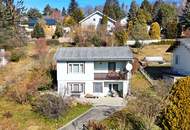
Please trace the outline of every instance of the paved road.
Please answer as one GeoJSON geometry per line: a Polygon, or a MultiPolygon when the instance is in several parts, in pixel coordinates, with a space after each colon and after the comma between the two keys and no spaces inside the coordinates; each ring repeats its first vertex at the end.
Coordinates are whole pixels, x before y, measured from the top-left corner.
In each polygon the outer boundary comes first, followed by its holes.
{"type": "Polygon", "coordinates": [[[84,124],[88,123],[89,120],[93,120],[98,121],[104,119],[109,116],[116,111],[122,109],[122,107],[118,106],[97,106],[95,107],[87,113],[81,117],[80,117],[74,121],[70,124],[68,125],[64,128],[60,128],[59,130],[82,130],[83,123],[84,124]]]}

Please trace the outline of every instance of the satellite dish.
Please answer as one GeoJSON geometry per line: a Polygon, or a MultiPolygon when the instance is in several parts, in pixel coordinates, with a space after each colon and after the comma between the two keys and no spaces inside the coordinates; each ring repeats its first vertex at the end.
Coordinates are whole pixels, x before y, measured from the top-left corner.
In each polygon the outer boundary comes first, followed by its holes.
{"type": "Polygon", "coordinates": [[[133,67],[132,64],[128,63],[127,62],[126,69],[127,71],[131,71],[133,67]]]}

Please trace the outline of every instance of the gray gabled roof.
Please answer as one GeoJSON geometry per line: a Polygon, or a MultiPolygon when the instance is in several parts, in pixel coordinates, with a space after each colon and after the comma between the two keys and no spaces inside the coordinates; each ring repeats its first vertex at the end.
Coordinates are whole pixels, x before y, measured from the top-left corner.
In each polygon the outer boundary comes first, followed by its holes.
{"type": "Polygon", "coordinates": [[[176,42],[174,44],[170,46],[166,52],[172,52],[177,48],[179,48],[177,47],[181,45],[184,46],[187,50],[188,48],[189,53],[190,51],[190,38],[179,38],[181,39],[176,39],[176,42]]]}
{"type": "Polygon", "coordinates": [[[56,62],[57,61],[122,61],[129,60],[133,59],[133,55],[132,52],[128,46],[124,47],[78,47],[62,48],[58,49],[55,55],[56,62]]]}

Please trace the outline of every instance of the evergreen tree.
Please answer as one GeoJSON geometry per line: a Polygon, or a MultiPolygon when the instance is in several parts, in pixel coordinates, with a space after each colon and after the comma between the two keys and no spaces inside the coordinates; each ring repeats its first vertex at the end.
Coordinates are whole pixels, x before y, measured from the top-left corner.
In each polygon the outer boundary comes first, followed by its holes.
{"type": "Polygon", "coordinates": [[[62,16],[66,16],[67,13],[65,8],[63,6],[62,11],[62,16]]]}
{"type": "Polygon", "coordinates": [[[149,33],[151,39],[160,39],[160,33],[161,33],[159,24],[156,22],[155,22],[151,24],[151,27],[149,33]]]}
{"type": "Polygon", "coordinates": [[[74,0],[71,0],[71,3],[70,4],[67,13],[68,11],[68,16],[69,14],[72,18],[73,16],[73,19],[77,22],[81,21],[84,17],[83,11],[78,7],[78,3],[74,0]]]}
{"type": "Polygon", "coordinates": [[[56,26],[56,28],[54,36],[56,36],[58,38],[63,36],[63,29],[61,24],[59,22],[56,26]]]}
{"type": "Polygon", "coordinates": [[[152,22],[152,5],[150,4],[148,0],[144,0],[142,3],[140,8],[142,9],[147,18],[148,19],[146,19],[148,24],[152,22]]]}
{"type": "Polygon", "coordinates": [[[23,1],[22,0],[18,0],[16,3],[11,0],[0,0],[0,49],[1,47],[6,48],[11,48],[15,46],[22,45],[24,43],[23,36],[19,35],[22,34],[19,32],[18,23],[20,22],[20,18],[23,13],[24,10],[25,12],[25,9],[23,5],[23,1]]]}
{"type": "Polygon", "coordinates": [[[73,12],[78,9],[78,2],[77,4],[76,0],[71,0],[69,7],[67,13],[68,11],[68,15],[72,16],[73,12]]]}
{"type": "Polygon", "coordinates": [[[159,10],[154,20],[154,21],[158,22],[163,29],[167,30],[167,25],[172,22],[177,21],[177,7],[174,5],[173,5],[166,3],[162,3],[162,5],[161,5],[159,10]]]}
{"type": "Polygon", "coordinates": [[[127,28],[128,36],[129,39],[135,40],[139,41],[137,40],[142,40],[149,39],[148,30],[147,31],[146,15],[145,16],[144,11],[141,9],[140,8],[136,14],[136,19],[132,21],[132,20],[128,22],[127,28]]]}
{"type": "Polygon", "coordinates": [[[190,0],[187,0],[185,6],[184,10],[183,8],[182,16],[180,16],[180,24],[186,28],[183,29],[186,29],[190,27],[190,0]]]}
{"type": "Polygon", "coordinates": [[[27,16],[30,18],[41,18],[42,16],[42,15],[39,11],[39,10],[34,8],[30,8],[27,13],[27,16]]]}
{"type": "Polygon", "coordinates": [[[133,21],[133,23],[136,19],[137,14],[138,10],[138,6],[135,0],[133,0],[130,6],[130,8],[128,14],[128,21],[133,21]]]}
{"type": "Polygon", "coordinates": [[[41,24],[40,26],[40,23],[37,23],[35,26],[33,31],[31,35],[32,38],[40,38],[45,37],[45,33],[43,28],[41,24]]]}
{"type": "Polygon", "coordinates": [[[166,98],[165,100],[166,106],[160,113],[161,114],[157,117],[156,124],[158,124],[162,129],[163,130],[190,130],[190,91],[190,77],[185,77],[187,78],[180,79],[174,84],[169,94],[166,98]]]}
{"type": "Polygon", "coordinates": [[[114,18],[112,19],[118,20],[125,16],[125,14],[124,9],[123,11],[119,4],[118,0],[106,0],[103,11],[103,13],[109,17],[114,18]]]}
{"type": "Polygon", "coordinates": [[[171,39],[176,39],[174,38],[178,37],[178,25],[177,20],[172,20],[174,21],[169,21],[167,25],[166,26],[166,30],[165,34],[166,38],[171,39]]]}
{"type": "Polygon", "coordinates": [[[45,16],[48,16],[52,14],[52,9],[48,3],[45,7],[43,12],[45,16]]]}
{"type": "Polygon", "coordinates": [[[69,16],[65,16],[63,20],[63,26],[70,27],[76,24],[76,21],[72,18],[74,17],[69,16]]]}
{"type": "Polygon", "coordinates": [[[156,19],[157,16],[161,6],[163,2],[162,0],[156,0],[156,1],[153,6],[152,15],[153,19],[156,19]]]}
{"type": "Polygon", "coordinates": [[[141,4],[140,8],[150,13],[151,15],[152,11],[152,6],[149,2],[148,0],[143,0],[143,2],[141,4]]]}

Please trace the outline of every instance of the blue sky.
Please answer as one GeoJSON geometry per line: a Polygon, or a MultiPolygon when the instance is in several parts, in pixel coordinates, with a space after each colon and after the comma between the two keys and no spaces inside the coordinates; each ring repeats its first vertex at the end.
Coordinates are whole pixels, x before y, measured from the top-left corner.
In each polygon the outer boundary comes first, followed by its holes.
{"type": "MultiPolygon", "coordinates": [[[[24,0],[24,4],[26,8],[36,8],[40,10],[41,11],[42,11],[46,4],[50,4],[50,6],[55,8],[62,9],[62,7],[63,7],[67,8],[70,2],[70,0],[24,0]]],[[[104,5],[105,1],[106,0],[77,0],[78,3],[80,7],[90,6],[103,5],[104,5]]],[[[124,3],[123,2],[129,6],[132,0],[119,0],[120,4],[124,3]]],[[[143,0],[141,0],[136,0],[139,5],[142,1],[143,0]]],[[[175,1],[181,1],[179,0],[172,0],[175,1]]],[[[151,2],[155,0],[150,0],[150,2],[151,2]]]]}

